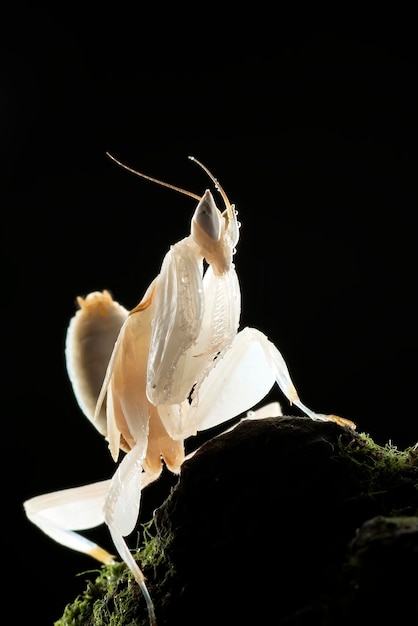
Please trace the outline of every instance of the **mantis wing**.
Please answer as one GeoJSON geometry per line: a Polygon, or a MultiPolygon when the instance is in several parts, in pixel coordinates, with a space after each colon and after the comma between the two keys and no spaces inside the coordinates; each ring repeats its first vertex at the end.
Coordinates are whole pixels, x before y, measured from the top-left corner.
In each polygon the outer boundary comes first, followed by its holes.
{"type": "Polygon", "coordinates": [[[128,451],[140,441],[144,444],[148,436],[149,404],[145,392],[147,363],[152,321],[154,313],[154,294],[158,279],[154,279],[148,288],[142,300],[129,314],[121,328],[110,357],[103,383],[96,405],[95,419],[99,418],[102,405],[106,397],[106,410],[107,420],[106,431],[112,458],[117,461],[120,447],[128,451]]]}
{"type": "Polygon", "coordinates": [[[106,417],[104,409],[94,418],[97,399],[104,379],[108,362],[121,327],[128,315],[128,311],[111,297],[108,291],[89,293],[86,298],[78,297],[77,301],[80,307],[70,322],[67,330],[65,352],[67,371],[78,403],[82,411],[102,435],[107,436],[106,417]]]}

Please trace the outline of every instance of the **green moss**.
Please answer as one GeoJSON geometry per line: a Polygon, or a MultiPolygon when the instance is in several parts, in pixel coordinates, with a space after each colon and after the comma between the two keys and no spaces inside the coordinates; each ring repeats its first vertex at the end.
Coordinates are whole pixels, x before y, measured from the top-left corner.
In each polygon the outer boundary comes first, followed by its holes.
{"type": "MultiPolygon", "coordinates": [[[[336,461],[342,465],[341,476],[345,486],[342,495],[338,492],[338,505],[347,512],[347,535],[366,520],[380,516],[387,518],[410,518],[418,515],[418,446],[401,451],[389,443],[383,446],[376,444],[368,434],[351,432],[345,429],[338,442],[338,450],[334,448],[335,437],[332,442],[336,461]]],[[[87,584],[86,590],[66,607],[63,615],[53,626],[149,626],[148,615],[143,596],[131,573],[124,563],[118,563],[88,572],[96,577],[87,584]]],[[[181,602],[193,602],[187,594],[182,596],[186,584],[180,571],[177,575],[167,555],[169,551],[179,555],[172,536],[162,537],[156,532],[154,521],[142,525],[136,552],[139,564],[146,577],[148,589],[155,605],[160,623],[178,623],[181,602]]],[[[356,601],[357,596],[343,596],[343,601],[356,601]]]]}
{"type": "MultiPolygon", "coordinates": [[[[111,565],[105,565],[98,569],[88,571],[81,574],[99,574],[94,580],[88,582],[85,591],[77,597],[73,603],[67,605],[61,618],[55,622],[53,626],[143,626],[148,626],[148,617],[142,594],[130,571],[122,561],[111,565]]],[[[173,567],[167,558],[165,550],[170,538],[162,539],[155,534],[153,520],[142,526],[143,530],[142,545],[138,546],[135,552],[142,570],[146,576],[148,586],[153,586],[153,580],[157,580],[160,586],[174,575],[173,567]]]]}
{"type": "Polygon", "coordinates": [[[383,504],[383,509],[388,516],[413,516],[418,514],[418,509],[416,505],[418,494],[418,446],[410,447],[402,451],[390,443],[381,446],[375,443],[369,435],[364,433],[359,433],[359,436],[353,438],[350,443],[340,441],[339,452],[342,459],[347,458],[353,475],[353,483],[358,490],[358,498],[378,500],[383,504]],[[412,498],[411,505],[405,506],[406,498],[399,498],[400,508],[397,508],[397,494],[401,494],[406,489],[414,490],[416,497],[412,498]]]}
{"type": "Polygon", "coordinates": [[[162,537],[155,533],[155,526],[153,520],[147,523],[142,525],[143,531],[143,541],[142,546],[137,546],[137,551],[140,556],[141,568],[145,571],[153,571],[153,579],[157,578],[158,573],[163,573],[163,577],[158,583],[162,585],[174,576],[175,572],[172,564],[167,557],[166,552],[166,548],[172,540],[171,536],[162,537]]]}
{"type": "Polygon", "coordinates": [[[87,586],[85,591],[77,597],[73,603],[67,605],[61,618],[55,622],[54,626],[79,626],[111,624],[116,626],[117,621],[110,621],[110,617],[109,604],[115,604],[115,598],[118,603],[121,592],[121,587],[126,584],[128,574],[127,569],[124,563],[117,563],[104,566],[101,569],[91,570],[79,575],[91,574],[95,573],[99,575],[92,581],[88,581],[87,586]]]}

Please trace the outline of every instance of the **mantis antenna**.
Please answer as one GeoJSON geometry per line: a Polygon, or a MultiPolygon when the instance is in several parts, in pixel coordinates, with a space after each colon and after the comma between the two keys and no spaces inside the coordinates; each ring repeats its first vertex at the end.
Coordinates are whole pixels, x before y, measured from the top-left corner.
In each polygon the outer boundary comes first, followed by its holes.
{"type": "Polygon", "coordinates": [[[145,174],[134,169],[121,162],[108,152],[105,154],[116,163],[124,169],[140,177],[157,184],[168,188],[190,197],[200,202],[201,197],[193,193],[171,184],[160,180],[145,174]]]}
{"type": "Polygon", "coordinates": [[[231,221],[234,219],[233,207],[230,202],[223,188],[220,184],[216,178],[209,170],[209,169],[193,156],[187,157],[192,161],[196,163],[209,177],[212,181],[216,189],[220,194],[224,202],[227,212],[228,216],[231,221]]]}
{"type": "MultiPolygon", "coordinates": [[[[175,191],[199,201],[201,200],[201,197],[194,193],[166,182],[160,180],[138,171],[128,166],[120,161],[107,151],[106,155],[117,164],[124,169],[142,178],[175,191]]],[[[209,170],[209,169],[193,156],[189,156],[188,158],[199,166],[209,177],[212,181],[216,189],[220,194],[224,202],[227,211],[228,217],[231,221],[234,219],[233,208],[224,190],[214,175],[209,170]]]]}

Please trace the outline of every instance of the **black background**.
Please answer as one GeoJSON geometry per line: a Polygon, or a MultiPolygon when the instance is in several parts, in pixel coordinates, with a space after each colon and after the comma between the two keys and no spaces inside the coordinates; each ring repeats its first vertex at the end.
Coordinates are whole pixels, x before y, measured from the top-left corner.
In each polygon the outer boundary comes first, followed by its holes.
{"type": "MultiPolygon", "coordinates": [[[[237,9],[229,23],[219,8],[148,7],[122,4],[94,10],[72,3],[68,8],[19,6],[1,21],[1,155],[3,363],[3,550],[13,573],[10,584],[21,589],[23,617],[51,625],[85,584],[76,574],[94,567],[94,562],[52,542],[24,518],[22,502],[33,495],[108,478],[114,469],[107,447],[77,407],[65,372],[64,347],[66,327],[75,310],[75,296],[106,288],[129,309],[138,303],[171,244],[187,235],[195,201],[138,179],[118,167],[104,155],[107,150],[132,167],[200,194],[209,184],[204,174],[186,157],[193,154],[214,172],[237,207],[242,227],[235,261],[242,288],[242,326],[251,325],[263,331],[282,350],[303,401],[315,410],[351,418],[380,444],[391,441],[401,449],[418,441],[415,403],[417,144],[417,45],[409,15],[385,16],[365,24],[364,16],[294,15],[237,9]]],[[[144,520],[159,502],[166,478],[144,495],[144,520]]],[[[90,532],[112,549],[106,530],[90,532]]]]}

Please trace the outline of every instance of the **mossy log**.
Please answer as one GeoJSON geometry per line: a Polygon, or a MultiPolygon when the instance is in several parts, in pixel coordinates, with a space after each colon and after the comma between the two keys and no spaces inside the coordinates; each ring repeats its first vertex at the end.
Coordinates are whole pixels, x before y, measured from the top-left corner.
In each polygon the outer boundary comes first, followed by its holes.
{"type": "MultiPolygon", "coordinates": [[[[360,618],[375,623],[416,623],[418,612],[418,452],[416,445],[401,452],[391,445],[379,446],[368,436],[332,422],[317,422],[305,417],[283,417],[243,421],[233,429],[208,441],[184,465],[178,482],[145,529],[144,544],[138,554],[155,607],[158,626],[254,625],[273,626],[348,626],[360,618]]],[[[54,626],[146,626],[147,612],[139,590],[123,564],[102,567],[98,576],[89,583],[84,593],[68,606],[54,626]]]]}

